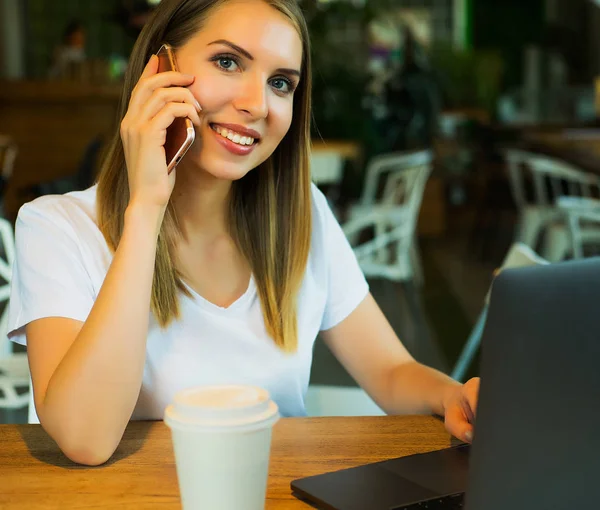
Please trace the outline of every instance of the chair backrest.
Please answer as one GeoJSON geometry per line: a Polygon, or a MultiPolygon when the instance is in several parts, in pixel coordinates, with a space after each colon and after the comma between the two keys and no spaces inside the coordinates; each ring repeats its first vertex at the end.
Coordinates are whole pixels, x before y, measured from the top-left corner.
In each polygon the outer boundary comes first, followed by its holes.
{"type": "Polygon", "coordinates": [[[589,173],[560,160],[539,155],[526,161],[533,173],[536,202],[541,205],[555,205],[556,200],[563,196],[575,196],[588,197],[597,196],[600,191],[600,176],[589,173]]]}
{"type": "Polygon", "coordinates": [[[600,232],[600,200],[581,197],[562,197],[557,200],[558,207],[565,213],[567,220],[567,224],[572,242],[573,254],[573,258],[583,258],[584,255],[583,248],[587,238],[586,231],[581,227],[593,225],[594,229],[594,234],[590,237],[596,244],[598,240],[598,232],[600,232]]]}
{"type": "MultiPolygon", "coordinates": [[[[415,231],[425,186],[431,172],[433,157],[431,151],[422,151],[415,153],[393,153],[377,157],[369,166],[367,172],[366,184],[361,205],[370,215],[375,217],[375,223],[378,229],[372,248],[384,246],[392,242],[411,239],[415,231]],[[377,193],[381,177],[386,178],[381,193],[377,193]]],[[[353,228],[353,220],[345,225],[350,232],[353,228]]],[[[356,218],[356,223],[362,223],[362,219],[356,218]]],[[[367,243],[362,248],[368,252],[367,243]]]]}
{"type": "Polygon", "coordinates": [[[380,205],[386,210],[390,229],[402,225],[401,234],[406,237],[412,237],[415,231],[425,187],[432,169],[430,163],[414,167],[392,171],[386,181],[380,205]]]}
{"type": "Polygon", "coordinates": [[[522,209],[528,205],[525,189],[525,178],[524,169],[528,169],[531,173],[534,189],[534,203],[539,206],[554,207],[557,199],[563,196],[577,196],[590,197],[600,195],[600,177],[580,169],[564,161],[541,154],[514,149],[507,149],[504,154],[508,164],[510,186],[517,208],[522,209]]]}
{"type": "Polygon", "coordinates": [[[384,188],[380,204],[391,207],[402,205],[411,208],[419,205],[422,197],[424,188],[431,171],[431,165],[424,165],[415,167],[398,170],[393,170],[389,175],[384,188]]]}
{"type": "Polygon", "coordinates": [[[525,191],[525,177],[523,173],[523,166],[527,160],[535,157],[536,154],[516,149],[505,149],[504,154],[508,168],[510,189],[515,203],[519,210],[521,210],[528,204],[525,191]]]}
{"type": "Polygon", "coordinates": [[[409,261],[411,247],[415,241],[414,236],[425,186],[432,169],[432,158],[429,150],[408,156],[393,154],[380,157],[376,163],[370,165],[370,171],[367,177],[369,189],[365,192],[375,197],[377,178],[385,172],[386,181],[377,202],[359,204],[365,213],[354,218],[343,226],[345,234],[350,237],[366,227],[375,227],[375,237],[353,248],[365,274],[389,277],[398,280],[409,278],[412,273],[411,265],[409,261]],[[388,250],[392,245],[394,250],[388,250]]]}
{"type": "Polygon", "coordinates": [[[422,174],[421,170],[425,169],[428,177],[431,170],[433,159],[433,153],[429,150],[407,153],[403,152],[391,153],[377,156],[367,165],[365,184],[360,201],[361,206],[370,206],[382,201],[388,205],[399,200],[403,197],[413,196],[414,191],[410,188],[406,187],[403,194],[398,193],[397,186],[403,179],[405,187],[412,184],[408,181],[412,178],[414,182],[412,185],[419,185],[420,181],[415,177],[422,174]],[[379,195],[382,179],[384,179],[383,194],[379,195]]]}
{"type": "Polygon", "coordinates": [[[0,317],[0,357],[4,357],[10,355],[11,349],[7,336],[8,322],[8,302],[10,298],[10,287],[12,275],[12,269],[14,258],[14,237],[12,225],[5,219],[0,217],[0,304],[4,305],[2,313],[0,317]]]}

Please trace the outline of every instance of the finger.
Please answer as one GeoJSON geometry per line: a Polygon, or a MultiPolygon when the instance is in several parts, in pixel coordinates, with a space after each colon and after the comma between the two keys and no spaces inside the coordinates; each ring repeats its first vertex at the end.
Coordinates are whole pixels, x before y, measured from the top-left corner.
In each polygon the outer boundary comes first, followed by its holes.
{"type": "Polygon", "coordinates": [[[158,73],[146,79],[146,86],[150,88],[152,91],[159,88],[176,87],[186,87],[191,85],[195,81],[195,76],[181,73],[176,71],[170,71],[158,73]]]}
{"type": "Polygon", "coordinates": [[[449,433],[461,440],[469,443],[472,442],[473,434],[473,425],[468,421],[463,409],[460,405],[454,404],[446,411],[445,420],[445,426],[449,433]]]}
{"type": "Polygon", "coordinates": [[[168,128],[176,118],[182,118],[187,117],[191,119],[194,124],[200,124],[200,119],[197,111],[195,107],[186,103],[179,103],[175,102],[167,105],[152,119],[151,124],[154,130],[159,132],[168,128]]]}
{"type": "Polygon", "coordinates": [[[463,388],[463,394],[472,414],[472,419],[469,420],[473,423],[476,415],[478,402],[478,398],[480,386],[480,378],[473,378],[466,383],[463,388]]]}
{"type": "Polygon", "coordinates": [[[152,55],[146,65],[138,81],[132,91],[130,96],[128,108],[128,112],[132,112],[135,108],[139,101],[138,99],[140,92],[141,85],[147,81],[150,77],[155,75],[158,71],[159,64],[159,60],[156,55],[152,55]]]}
{"type": "Polygon", "coordinates": [[[152,95],[148,101],[144,106],[140,114],[140,121],[144,122],[150,120],[169,103],[174,102],[186,103],[192,105],[199,112],[201,111],[201,107],[196,99],[193,95],[190,90],[180,87],[172,87],[164,89],[157,89],[152,95]]]}
{"type": "Polygon", "coordinates": [[[158,72],[158,66],[159,60],[157,56],[153,54],[150,58],[145,67],[139,80],[148,78],[154,75],[158,72]]]}
{"type": "Polygon", "coordinates": [[[133,91],[130,102],[129,109],[135,114],[140,111],[150,98],[155,90],[164,88],[175,87],[186,87],[191,85],[194,81],[195,77],[192,75],[187,75],[173,71],[156,74],[142,79],[138,82],[133,91]]]}

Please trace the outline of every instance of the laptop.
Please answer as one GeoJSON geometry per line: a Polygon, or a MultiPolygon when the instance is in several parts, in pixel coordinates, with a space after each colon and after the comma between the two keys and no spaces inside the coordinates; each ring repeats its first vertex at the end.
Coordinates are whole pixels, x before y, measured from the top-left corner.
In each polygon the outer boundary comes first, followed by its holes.
{"type": "Polygon", "coordinates": [[[549,265],[505,270],[495,279],[482,341],[481,382],[474,441],[472,446],[462,445],[433,452],[385,461],[292,481],[291,488],[295,496],[322,510],[357,510],[444,509],[465,508],[469,510],[569,510],[600,507],[600,326],[600,257],[549,265]]]}

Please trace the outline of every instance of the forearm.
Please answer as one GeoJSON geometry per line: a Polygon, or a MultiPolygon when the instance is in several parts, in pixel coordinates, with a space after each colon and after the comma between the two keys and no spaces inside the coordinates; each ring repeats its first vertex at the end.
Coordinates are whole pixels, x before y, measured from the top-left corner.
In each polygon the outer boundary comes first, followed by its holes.
{"type": "Polygon", "coordinates": [[[444,402],[448,394],[461,385],[441,372],[421,364],[415,361],[411,361],[398,366],[390,373],[387,382],[387,392],[384,410],[389,414],[429,414],[444,415],[444,402]]]}
{"type": "Polygon", "coordinates": [[[42,422],[48,432],[65,451],[88,447],[102,457],[111,455],[120,440],[133,411],[139,394],[144,367],[151,294],[159,221],[141,210],[129,209],[126,215],[124,232],[104,282],[89,316],[76,339],[49,381],[42,408],[43,416],[42,422]]]}

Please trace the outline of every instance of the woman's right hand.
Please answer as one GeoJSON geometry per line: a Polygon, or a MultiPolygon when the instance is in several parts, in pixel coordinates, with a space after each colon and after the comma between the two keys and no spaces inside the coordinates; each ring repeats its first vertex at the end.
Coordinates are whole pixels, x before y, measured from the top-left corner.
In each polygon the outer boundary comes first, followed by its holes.
{"type": "Polygon", "coordinates": [[[200,124],[200,106],[188,87],[194,82],[194,77],[173,71],[158,73],[158,56],[152,55],[132,93],[127,112],[121,123],[120,132],[123,144],[128,174],[130,195],[130,204],[134,203],[166,208],[175,184],[175,171],[168,173],[164,146],[167,129],[177,117],[188,117],[196,127],[200,124]]]}

